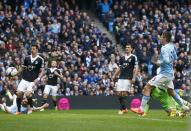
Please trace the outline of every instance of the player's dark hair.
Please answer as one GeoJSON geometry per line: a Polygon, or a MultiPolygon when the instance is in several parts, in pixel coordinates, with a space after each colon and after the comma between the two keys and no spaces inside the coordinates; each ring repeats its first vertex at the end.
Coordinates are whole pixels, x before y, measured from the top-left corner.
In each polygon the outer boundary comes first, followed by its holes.
{"type": "Polygon", "coordinates": [[[166,31],[167,32],[163,32],[163,34],[162,34],[165,39],[166,37],[166,41],[169,42],[171,41],[171,38],[172,36],[170,32],[166,31]]]}
{"type": "Polygon", "coordinates": [[[32,44],[31,47],[36,47],[36,49],[38,49],[38,45],[36,44],[32,44]]]}
{"type": "Polygon", "coordinates": [[[132,44],[128,43],[126,43],[125,48],[128,46],[131,46],[129,47],[133,48],[132,44]]]}

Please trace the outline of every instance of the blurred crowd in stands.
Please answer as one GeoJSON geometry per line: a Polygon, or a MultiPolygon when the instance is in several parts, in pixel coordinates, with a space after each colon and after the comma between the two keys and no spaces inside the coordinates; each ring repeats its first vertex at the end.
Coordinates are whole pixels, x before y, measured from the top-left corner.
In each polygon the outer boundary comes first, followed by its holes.
{"type": "Polygon", "coordinates": [[[191,79],[190,75],[191,71],[191,43],[191,3],[187,0],[174,0],[170,1],[166,0],[137,0],[133,1],[123,0],[97,0],[97,13],[100,19],[110,32],[114,33],[119,44],[123,46],[127,43],[132,43],[135,49],[135,53],[137,56],[139,61],[141,76],[145,74],[149,76],[154,76],[158,67],[156,63],[159,58],[160,51],[161,45],[159,39],[163,31],[170,31],[172,35],[172,41],[177,48],[178,58],[174,65],[175,73],[175,78],[174,83],[176,91],[180,91],[181,95],[190,96],[191,86],[191,79]]]}
{"type": "MultiPolygon", "coordinates": [[[[68,96],[87,95],[114,95],[114,82],[110,80],[112,73],[114,69],[110,62],[111,56],[115,64],[115,59],[119,59],[119,52],[116,47],[101,31],[89,17],[86,12],[81,12],[76,4],[74,0],[69,2],[61,0],[54,1],[40,0],[33,1],[25,0],[22,2],[13,4],[8,2],[0,2],[0,74],[1,72],[0,81],[0,91],[4,88],[12,89],[16,89],[20,79],[20,76],[10,78],[6,76],[6,71],[7,67],[12,66],[19,67],[26,55],[30,54],[30,44],[37,44],[39,48],[39,53],[45,60],[45,70],[48,67],[51,60],[56,60],[58,63],[58,67],[61,71],[64,77],[64,81],[61,80],[59,94],[68,96]]],[[[39,89],[43,89],[43,79],[39,86],[39,89]]],[[[42,90],[37,90],[38,94],[42,94],[42,90]]]]}
{"type": "MultiPolygon", "coordinates": [[[[64,76],[64,80],[59,83],[60,88],[58,94],[68,96],[90,95],[93,96],[111,96],[115,95],[115,89],[116,83],[111,78],[118,65],[121,54],[116,44],[111,41],[96,25],[90,18],[86,12],[80,10],[75,0],[5,0],[0,2],[0,91],[4,89],[15,90],[20,80],[20,75],[15,77],[7,77],[6,73],[6,69],[11,66],[19,68],[25,56],[30,54],[30,44],[37,44],[39,48],[39,53],[45,60],[45,69],[48,67],[51,60],[56,60],[58,63],[58,67],[64,76]]],[[[175,79],[174,83],[177,90],[182,89],[180,93],[185,96],[190,95],[191,88],[190,65],[190,56],[191,47],[190,43],[191,29],[191,4],[186,2],[168,1],[153,1],[145,2],[141,1],[113,0],[100,0],[96,2],[97,4],[97,13],[110,32],[115,34],[118,44],[124,46],[127,42],[132,44],[134,48],[133,53],[137,55],[139,61],[140,69],[138,73],[136,82],[129,91],[129,95],[141,94],[142,88],[150,77],[156,74],[157,67],[156,62],[158,60],[161,47],[159,37],[164,30],[168,30],[172,32],[173,36],[173,41],[177,48],[179,58],[175,64],[175,79]]],[[[43,80],[38,87],[37,93],[41,96],[45,84],[43,80]]]]}

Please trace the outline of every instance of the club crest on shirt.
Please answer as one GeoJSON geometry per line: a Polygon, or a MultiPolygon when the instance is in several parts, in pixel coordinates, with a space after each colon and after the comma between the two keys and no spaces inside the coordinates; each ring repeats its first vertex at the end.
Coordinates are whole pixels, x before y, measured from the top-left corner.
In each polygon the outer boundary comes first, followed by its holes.
{"type": "Polygon", "coordinates": [[[123,66],[123,68],[125,68],[130,64],[128,63],[124,63],[123,66]]]}
{"type": "Polygon", "coordinates": [[[127,61],[131,62],[131,58],[127,61]]]}
{"type": "Polygon", "coordinates": [[[31,65],[29,65],[28,68],[29,71],[32,71],[34,67],[31,65]]]}
{"type": "Polygon", "coordinates": [[[35,64],[38,64],[38,61],[35,61],[35,64]]]}
{"type": "Polygon", "coordinates": [[[55,76],[53,74],[49,74],[49,78],[53,78],[55,76]]]}

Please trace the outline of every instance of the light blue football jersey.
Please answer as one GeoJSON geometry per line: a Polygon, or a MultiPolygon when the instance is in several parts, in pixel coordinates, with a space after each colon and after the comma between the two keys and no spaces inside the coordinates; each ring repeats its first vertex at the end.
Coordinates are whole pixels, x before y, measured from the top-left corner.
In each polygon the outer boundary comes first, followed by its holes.
{"type": "MultiPolygon", "coordinates": [[[[8,108],[10,108],[10,112],[13,114],[16,114],[17,110],[17,105],[12,105],[8,108]]],[[[21,104],[21,112],[22,114],[26,114],[28,110],[25,106],[24,108],[21,104]]]]}
{"type": "MultiPolygon", "coordinates": [[[[14,114],[17,112],[17,105],[16,100],[17,96],[15,95],[13,95],[13,104],[10,106],[9,107],[11,113],[14,114]]],[[[27,107],[23,107],[21,104],[21,112],[22,114],[26,114],[28,110],[27,107]]]]}
{"type": "Polygon", "coordinates": [[[167,44],[163,46],[162,45],[160,56],[160,70],[159,74],[162,74],[166,76],[171,78],[172,79],[174,78],[174,74],[173,65],[174,62],[177,58],[177,54],[175,46],[171,43],[169,43],[167,44]]]}

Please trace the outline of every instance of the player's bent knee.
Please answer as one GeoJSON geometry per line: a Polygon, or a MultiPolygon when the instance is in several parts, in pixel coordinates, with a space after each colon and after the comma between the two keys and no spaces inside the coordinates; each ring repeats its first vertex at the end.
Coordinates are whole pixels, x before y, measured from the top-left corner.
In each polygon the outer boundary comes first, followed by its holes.
{"type": "Polygon", "coordinates": [[[150,84],[148,84],[144,87],[143,91],[143,95],[148,96],[150,96],[151,91],[152,87],[150,84]]]}
{"type": "Polygon", "coordinates": [[[147,83],[144,88],[148,90],[150,90],[154,87],[148,83],[147,83]]]}
{"type": "Polygon", "coordinates": [[[173,89],[169,88],[167,90],[169,95],[172,96],[176,95],[175,94],[173,89]]]}

